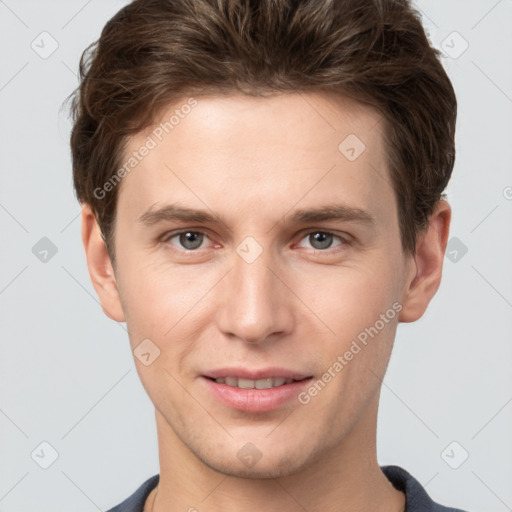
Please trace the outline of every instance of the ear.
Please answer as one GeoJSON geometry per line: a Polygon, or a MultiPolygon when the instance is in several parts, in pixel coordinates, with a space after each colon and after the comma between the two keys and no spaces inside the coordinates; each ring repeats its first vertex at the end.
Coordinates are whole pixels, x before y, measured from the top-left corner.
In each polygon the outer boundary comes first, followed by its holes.
{"type": "Polygon", "coordinates": [[[407,279],[406,288],[402,303],[403,308],[399,316],[399,322],[413,322],[419,319],[425,312],[429,303],[439,288],[441,277],[451,218],[451,208],[445,200],[439,200],[429,218],[429,224],[419,236],[413,260],[411,272],[407,279]]]}
{"type": "Polygon", "coordinates": [[[85,251],[90,278],[98,296],[104,313],[110,318],[119,322],[124,322],[125,318],[121,303],[116,281],[113,267],[107,251],[106,245],[95,217],[89,205],[85,204],[82,210],[82,239],[85,251]]]}

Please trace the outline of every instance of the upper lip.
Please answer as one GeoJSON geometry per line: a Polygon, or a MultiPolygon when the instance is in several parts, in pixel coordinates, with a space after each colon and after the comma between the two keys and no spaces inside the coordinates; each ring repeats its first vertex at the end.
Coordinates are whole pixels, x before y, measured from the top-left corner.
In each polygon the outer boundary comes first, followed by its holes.
{"type": "Polygon", "coordinates": [[[281,377],[287,379],[302,380],[312,376],[301,372],[279,367],[272,367],[257,369],[251,369],[239,367],[232,367],[230,368],[221,368],[209,370],[204,374],[205,377],[209,377],[214,379],[230,377],[238,377],[252,380],[256,380],[281,377]]]}

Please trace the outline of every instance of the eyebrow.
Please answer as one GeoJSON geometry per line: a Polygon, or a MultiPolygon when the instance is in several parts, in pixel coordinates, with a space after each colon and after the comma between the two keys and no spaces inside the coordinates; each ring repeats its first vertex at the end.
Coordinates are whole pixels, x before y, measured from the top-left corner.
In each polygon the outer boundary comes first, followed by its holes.
{"type": "Polygon", "coordinates": [[[291,222],[294,223],[320,222],[327,221],[356,221],[368,224],[374,224],[375,220],[374,216],[362,209],[342,204],[333,204],[317,208],[296,210],[291,216],[291,222]]]}
{"type": "Polygon", "coordinates": [[[193,209],[172,204],[156,209],[150,208],[138,218],[138,223],[139,222],[147,226],[151,226],[160,222],[169,221],[175,221],[226,224],[221,215],[216,215],[205,210],[193,209]]]}
{"type": "MultiPolygon", "coordinates": [[[[370,225],[375,224],[375,217],[368,212],[362,209],[343,204],[329,204],[321,207],[295,210],[287,221],[296,224],[314,222],[337,221],[352,221],[361,222],[370,225]]],[[[205,210],[194,209],[173,204],[169,204],[157,209],[150,208],[139,217],[138,222],[148,226],[152,226],[158,223],[163,222],[175,221],[205,223],[226,225],[227,224],[223,216],[212,213],[205,210]]]]}

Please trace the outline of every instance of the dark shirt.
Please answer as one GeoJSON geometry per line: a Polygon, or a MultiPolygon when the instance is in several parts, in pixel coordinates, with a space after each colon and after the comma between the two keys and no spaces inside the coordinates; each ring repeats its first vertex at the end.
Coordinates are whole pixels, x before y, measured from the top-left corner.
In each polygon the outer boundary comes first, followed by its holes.
{"type": "MultiPolygon", "coordinates": [[[[433,502],[419,482],[405,470],[398,466],[382,466],[381,468],[388,479],[396,489],[405,493],[406,497],[406,508],[405,512],[465,512],[459,509],[442,506],[433,502]]],[[[159,475],[157,474],[145,481],[131,496],[107,512],[143,512],[144,504],[151,491],[155,488],[159,480],[159,475]]]]}

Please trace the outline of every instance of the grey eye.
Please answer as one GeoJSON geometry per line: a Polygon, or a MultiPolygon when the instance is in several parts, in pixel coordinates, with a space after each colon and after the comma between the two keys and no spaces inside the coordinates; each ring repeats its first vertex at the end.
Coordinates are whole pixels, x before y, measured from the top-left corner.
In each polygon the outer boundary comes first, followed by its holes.
{"type": "Polygon", "coordinates": [[[333,235],[329,233],[321,232],[317,232],[309,234],[309,241],[314,249],[324,249],[328,248],[332,245],[333,239],[333,235]]]}
{"type": "Polygon", "coordinates": [[[175,235],[179,237],[179,242],[184,248],[188,250],[192,250],[196,249],[200,247],[205,236],[201,233],[195,232],[184,232],[177,235],[175,235]]]}

